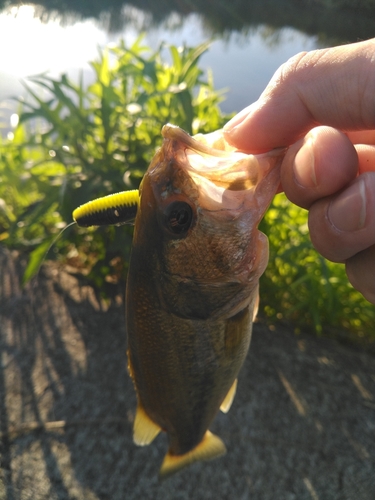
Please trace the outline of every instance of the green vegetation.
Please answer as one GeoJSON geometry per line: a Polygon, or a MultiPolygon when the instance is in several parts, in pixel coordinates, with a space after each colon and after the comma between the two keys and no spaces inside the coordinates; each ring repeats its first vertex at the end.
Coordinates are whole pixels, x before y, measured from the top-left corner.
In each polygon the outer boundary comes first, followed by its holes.
{"type": "Polygon", "coordinates": [[[261,280],[261,306],[267,317],[276,320],[285,320],[295,325],[298,332],[300,326],[309,327],[317,333],[342,337],[340,329],[344,329],[356,336],[366,342],[375,340],[374,326],[375,322],[375,306],[366,301],[361,294],[349,284],[344,265],[330,262],[317,253],[310,242],[307,221],[307,211],[294,205],[288,201],[284,194],[280,194],[275,197],[271,206],[260,225],[260,229],[268,235],[270,247],[270,260],[265,273],[261,280]]]}
{"type": "MultiPolygon", "coordinates": [[[[77,86],[64,75],[57,81],[43,75],[32,79],[33,87],[29,87],[30,102],[24,104],[20,112],[20,120],[13,137],[0,145],[0,240],[10,247],[31,251],[31,257],[26,274],[27,279],[36,271],[44,254],[60,229],[72,220],[71,214],[76,207],[95,198],[127,189],[137,188],[142,177],[160,142],[162,126],[169,121],[192,133],[207,132],[221,127],[225,118],[221,115],[218,105],[222,98],[220,93],[214,91],[211,77],[206,81],[202,80],[203,73],[198,66],[199,57],[208,47],[208,43],[180,50],[173,46],[167,51],[163,46],[153,53],[143,45],[140,37],[129,49],[124,44],[102,51],[98,60],[91,63],[95,77],[95,82],[86,89],[82,81],[77,86]],[[165,59],[168,55],[171,61],[168,65],[165,59]]],[[[75,227],[65,233],[54,245],[55,252],[68,257],[69,262],[87,271],[99,286],[119,275],[124,265],[121,257],[130,250],[132,228],[124,226],[120,231],[113,227],[85,230],[75,227]]]]}
{"type": "MultiPolygon", "coordinates": [[[[200,55],[207,49],[208,44],[182,49],[163,46],[153,52],[138,39],[130,48],[121,45],[104,50],[92,64],[95,80],[87,89],[82,81],[73,84],[65,75],[56,80],[44,76],[34,77],[27,101],[21,105],[19,123],[11,135],[0,143],[0,240],[2,244],[30,255],[25,277],[26,281],[35,273],[51,243],[62,228],[71,222],[72,211],[79,205],[100,196],[137,187],[161,139],[160,130],[169,121],[192,133],[205,133],[219,128],[230,118],[221,114],[219,106],[223,94],[214,90],[211,76],[206,80],[198,65],[200,55]]],[[[348,283],[343,266],[327,262],[313,250],[309,240],[306,213],[278,194],[262,223],[262,229],[270,238],[270,263],[262,280],[261,313],[273,321],[282,319],[292,321],[294,325],[309,325],[319,333],[327,333],[333,327],[346,328],[358,336],[374,337],[375,308],[364,300],[348,283]]],[[[48,258],[58,258],[85,273],[103,291],[107,283],[124,278],[132,234],[131,226],[82,229],[73,225],[55,242],[48,258]]]]}

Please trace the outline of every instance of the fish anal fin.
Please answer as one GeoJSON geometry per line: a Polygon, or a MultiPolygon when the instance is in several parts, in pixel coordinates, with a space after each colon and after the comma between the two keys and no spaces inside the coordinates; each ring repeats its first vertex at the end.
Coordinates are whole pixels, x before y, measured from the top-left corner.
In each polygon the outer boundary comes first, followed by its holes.
{"type": "Polygon", "coordinates": [[[223,413],[227,413],[229,410],[231,406],[236,392],[237,384],[237,379],[235,379],[231,387],[223,401],[220,407],[220,409],[223,413]]]}
{"type": "Polygon", "coordinates": [[[134,443],[140,446],[145,446],[150,444],[160,432],[161,428],[148,416],[143,407],[140,403],[138,403],[133,428],[133,439],[134,443]]]}
{"type": "Polygon", "coordinates": [[[221,439],[207,430],[202,440],[193,450],[183,455],[173,455],[168,452],[165,457],[159,472],[160,479],[164,479],[183,468],[197,461],[214,459],[226,453],[226,449],[225,445],[221,439]]]}

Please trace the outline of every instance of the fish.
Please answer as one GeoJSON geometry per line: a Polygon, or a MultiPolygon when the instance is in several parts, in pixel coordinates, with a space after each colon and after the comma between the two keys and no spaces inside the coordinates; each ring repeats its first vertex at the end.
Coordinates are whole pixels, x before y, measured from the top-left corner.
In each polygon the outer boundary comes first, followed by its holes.
{"type": "Polygon", "coordinates": [[[214,459],[227,451],[224,442],[208,429],[219,411],[228,412],[236,392],[238,375],[249,348],[253,321],[257,312],[259,296],[259,279],[268,263],[268,239],[257,227],[279,186],[281,162],[286,149],[278,149],[262,155],[252,155],[234,150],[225,140],[222,130],[210,134],[191,136],[179,127],[167,123],[162,129],[163,140],[141,182],[126,288],[126,316],[128,369],[135,388],[137,404],[133,427],[133,441],[139,446],[149,445],[162,430],[167,435],[168,449],[158,475],[165,478],[195,461],[214,459]]]}

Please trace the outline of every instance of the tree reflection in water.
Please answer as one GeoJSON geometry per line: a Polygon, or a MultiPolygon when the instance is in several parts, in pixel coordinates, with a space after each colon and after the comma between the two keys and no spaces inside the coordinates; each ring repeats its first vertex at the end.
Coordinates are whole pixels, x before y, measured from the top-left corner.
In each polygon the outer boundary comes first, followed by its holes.
{"type": "MultiPolygon", "coordinates": [[[[290,27],[312,36],[316,36],[321,45],[330,45],[350,42],[373,37],[375,30],[375,0],[364,0],[355,2],[355,8],[350,0],[338,0],[334,3],[330,0],[232,0],[228,2],[224,0],[216,1],[214,5],[206,0],[160,0],[156,2],[152,0],[95,0],[36,0],[32,3],[37,7],[37,16],[46,21],[58,15],[64,24],[81,19],[96,18],[108,32],[116,33],[123,30],[125,26],[135,27],[140,31],[163,24],[169,29],[182,22],[187,15],[195,13],[202,17],[208,37],[228,34],[233,31],[245,33],[261,25],[269,26],[268,36],[273,38],[275,30],[285,27],[290,27]]],[[[15,7],[25,3],[18,0],[0,0],[0,9],[15,7]]]]}

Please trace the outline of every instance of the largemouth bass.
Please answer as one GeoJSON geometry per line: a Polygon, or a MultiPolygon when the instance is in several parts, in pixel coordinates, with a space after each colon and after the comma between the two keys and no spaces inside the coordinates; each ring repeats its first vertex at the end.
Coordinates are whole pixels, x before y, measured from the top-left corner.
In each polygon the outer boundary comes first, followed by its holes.
{"type": "Polygon", "coordinates": [[[257,311],[259,279],[268,263],[268,239],[257,228],[279,185],[279,167],[285,150],[279,150],[256,156],[233,151],[225,142],[220,132],[192,137],[177,127],[168,124],[162,128],[163,143],[153,159],[141,183],[127,284],[126,299],[129,371],[135,386],[138,404],[134,424],[134,442],[139,445],[149,445],[161,430],[167,433],[169,448],[160,470],[160,476],[166,476],[195,461],[215,458],[225,452],[225,446],[221,439],[210,432],[209,427],[220,408],[227,413],[236,391],[237,377],[249,347],[253,319],[257,311]]]}

